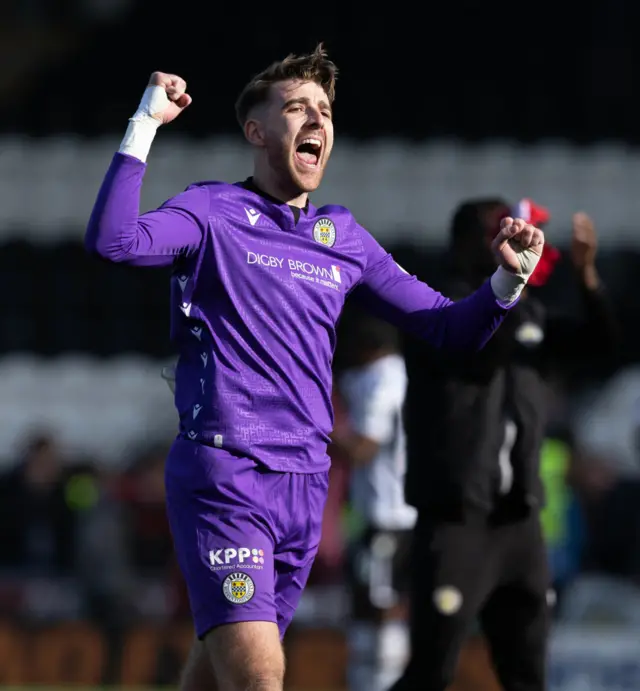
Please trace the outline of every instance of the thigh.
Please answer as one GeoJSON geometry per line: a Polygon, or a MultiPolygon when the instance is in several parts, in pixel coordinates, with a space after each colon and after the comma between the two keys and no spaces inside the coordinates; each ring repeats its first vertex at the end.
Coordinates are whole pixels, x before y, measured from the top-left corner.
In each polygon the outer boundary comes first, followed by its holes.
{"type": "Polygon", "coordinates": [[[543,691],[545,687],[546,648],[550,621],[550,606],[549,602],[550,580],[546,550],[538,515],[510,528],[510,534],[505,545],[503,580],[488,600],[482,613],[482,626],[490,645],[495,668],[504,688],[526,691],[543,691]]]}
{"type": "Polygon", "coordinates": [[[299,604],[311,571],[317,550],[307,554],[307,560],[298,566],[298,559],[290,560],[286,554],[281,554],[276,560],[275,591],[275,607],[280,638],[282,640],[288,628],[292,621],[299,604]]]}
{"type": "Polygon", "coordinates": [[[395,688],[400,689],[426,688],[443,689],[452,681],[462,645],[484,602],[493,588],[497,571],[497,565],[484,520],[480,517],[460,524],[434,522],[420,517],[413,538],[412,552],[411,625],[411,638],[412,656],[404,676],[395,688]]]}
{"type": "Polygon", "coordinates": [[[265,494],[271,497],[272,508],[278,517],[278,523],[281,528],[274,557],[275,575],[275,605],[280,636],[282,638],[292,620],[298,606],[318,552],[321,536],[324,509],[328,490],[328,472],[310,474],[281,474],[281,476],[264,476],[265,494]]]}
{"type": "Polygon", "coordinates": [[[276,622],[274,548],[274,537],[259,496],[259,474],[250,460],[236,458],[183,440],[173,448],[167,463],[167,510],[177,557],[186,583],[197,636],[202,639],[206,633],[217,626],[238,622],[257,621],[276,622]]]}
{"type": "Polygon", "coordinates": [[[429,614],[435,624],[448,627],[473,621],[495,584],[499,567],[497,555],[483,516],[475,517],[462,523],[432,522],[428,520],[420,521],[413,538],[412,561],[412,596],[418,616],[429,614]]]}

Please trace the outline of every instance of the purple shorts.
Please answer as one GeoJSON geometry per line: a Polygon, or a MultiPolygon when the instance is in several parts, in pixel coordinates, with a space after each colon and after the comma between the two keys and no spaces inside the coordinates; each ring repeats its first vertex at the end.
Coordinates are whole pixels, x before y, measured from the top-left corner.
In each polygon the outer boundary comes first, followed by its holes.
{"type": "Polygon", "coordinates": [[[193,442],[177,439],[172,446],[166,465],[167,510],[179,565],[186,582],[197,636],[201,638],[214,627],[224,624],[246,621],[268,621],[277,623],[282,638],[294,615],[319,546],[324,507],[328,489],[328,472],[308,474],[271,471],[251,460],[193,442]]]}

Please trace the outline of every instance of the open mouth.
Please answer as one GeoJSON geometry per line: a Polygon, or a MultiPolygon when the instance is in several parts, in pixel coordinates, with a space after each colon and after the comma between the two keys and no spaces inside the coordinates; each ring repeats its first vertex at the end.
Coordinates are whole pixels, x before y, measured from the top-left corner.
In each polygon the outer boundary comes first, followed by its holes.
{"type": "Polygon", "coordinates": [[[296,149],[296,158],[304,164],[311,167],[315,167],[318,165],[322,148],[322,142],[320,139],[312,137],[307,137],[299,143],[296,149]]]}

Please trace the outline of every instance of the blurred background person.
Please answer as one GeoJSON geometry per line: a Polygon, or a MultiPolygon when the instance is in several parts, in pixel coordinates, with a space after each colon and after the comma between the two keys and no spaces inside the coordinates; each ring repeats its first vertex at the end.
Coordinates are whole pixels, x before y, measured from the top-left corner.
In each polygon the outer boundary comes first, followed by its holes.
{"type": "Polygon", "coordinates": [[[0,568],[16,572],[23,577],[34,576],[63,576],[72,573],[75,563],[76,514],[67,501],[65,490],[66,472],[55,438],[46,434],[38,434],[27,440],[26,448],[19,462],[0,479],[0,520],[3,536],[0,552],[0,568]]]}
{"type": "MultiPolygon", "coordinates": [[[[620,458],[613,450],[608,453],[603,449],[593,450],[577,444],[571,457],[567,475],[567,481],[575,497],[575,508],[583,537],[577,555],[579,568],[565,590],[561,603],[562,620],[579,626],[594,621],[611,625],[640,627],[640,457],[620,458]]],[[[638,438],[638,404],[632,406],[631,419],[633,427],[632,436],[638,438]]]]}
{"type": "MultiPolygon", "coordinates": [[[[540,455],[547,428],[549,403],[548,378],[555,368],[614,356],[620,332],[595,265],[597,238],[594,224],[586,214],[574,214],[570,257],[585,306],[585,320],[550,318],[534,290],[546,283],[561,256],[550,244],[529,286],[497,335],[476,356],[441,355],[409,338],[406,347],[409,377],[406,412],[409,456],[406,484],[406,500],[419,511],[412,547],[412,657],[401,680],[392,688],[397,691],[420,688],[443,691],[453,680],[462,644],[477,619],[489,643],[496,671],[504,689],[546,690],[545,675],[551,582],[540,514],[545,499],[540,474],[540,455]]],[[[466,201],[455,210],[450,235],[453,263],[444,289],[459,300],[484,281],[496,266],[488,247],[503,217],[517,212],[535,224],[545,226],[550,218],[547,210],[525,199],[513,211],[504,200],[491,198],[466,201]]]]}
{"type": "Polygon", "coordinates": [[[406,442],[402,417],[407,385],[407,375],[397,330],[385,322],[354,311],[346,316],[340,336],[344,340],[342,364],[344,368],[338,380],[338,387],[345,405],[347,419],[334,427],[332,447],[342,453],[351,468],[350,485],[350,505],[362,524],[350,546],[349,575],[352,620],[348,634],[348,678],[350,691],[385,691],[400,675],[408,658],[409,638],[407,626],[410,540],[416,517],[416,510],[404,501],[404,478],[406,467],[406,442]]]}
{"type": "MultiPolygon", "coordinates": [[[[0,9],[0,83],[6,98],[0,100],[0,280],[3,294],[0,327],[0,475],[6,483],[0,507],[0,561],[0,685],[60,689],[175,685],[182,660],[181,633],[190,633],[183,584],[172,564],[140,565],[144,554],[162,554],[158,508],[162,492],[146,498],[131,489],[147,475],[134,469],[144,448],[163,444],[175,434],[175,411],[158,371],[172,356],[166,300],[167,274],[108,267],[88,259],[81,242],[93,201],[140,86],[137,79],[156,65],[184,74],[197,103],[167,142],[155,150],[143,191],[142,211],[155,207],[197,176],[241,180],[249,160],[230,104],[254,68],[290,52],[306,52],[321,39],[342,68],[335,117],[344,138],[313,204],[339,201],[408,269],[444,290],[451,278],[447,257],[451,211],[465,199],[488,199],[498,189],[509,203],[530,195],[552,211],[546,237],[562,252],[546,284],[529,290],[545,307],[548,320],[569,316],[584,325],[588,306],[571,260],[574,210],[585,207],[601,229],[596,263],[625,335],[617,358],[563,358],[548,377],[550,422],[541,449],[541,478],[548,501],[540,513],[553,579],[559,593],[548,658],[550,691],[628,691],[640,676],[640,648],[633,483],[640,461],[637,439],[640,391],[640,302],[635,285],[640,271],[638,118],[635,113],[638,5],[620,0],[596,0],[567,13],[530,12],[522,49],[506,52],[501,36],[513,36],[512,6],[458,2],[426,6],[433,22],[413,22],[393,7],[385,13],[315,12],[313,25],[303,27],[299,13],[263,12],[256,31],[243,4],[226,5],[222,27],[217,5],[179,14],[185,39],[165,40],[167,17],[141,0],[11,0],[0,9]],[[58,468],[35,502],[58,537],[46,536],[34,553],[14,488],[25,484],[23,464],[30,441],[41,435],[53,439],[58,468]],[[96,67],[118,77],[105,102],[105,78],[96,79],[96,67]],[[142,526],[152,545],[132,555],[142,526]],[[144,503],[150,511],[144,521],[132,517],[144,503]],[[458,60],[442,61],[453,42],[458,60]],[[420,65],[439,65],[421,80],[420,65]]],[[[296,691],[345,691],[350,587],[344,575],[345,545],[356,541],[362,524],[346,492],[347,462],[336,450],[317,565],[287,641],[289,684],[296,691]]],[[[455,691],[495,691],[486,657],[474,655],[482,641],[474,636],[464,645],[455,691]]]]}
{"type": "Polygon", "coordinates": [[[138,620],[161,621],[170,615],[171,603],[177,596],[174,580],[175,563],[165,507],[164,462],[166,446],[158,444],[143,449],[133,457],[130,466],[121,473],[104,479],[95,502],[86,512],[78,531],[78,552],[77,569],[82,576],[89,615],[95,620],[107,624],[110,630],[116,631],[138,620]]]}

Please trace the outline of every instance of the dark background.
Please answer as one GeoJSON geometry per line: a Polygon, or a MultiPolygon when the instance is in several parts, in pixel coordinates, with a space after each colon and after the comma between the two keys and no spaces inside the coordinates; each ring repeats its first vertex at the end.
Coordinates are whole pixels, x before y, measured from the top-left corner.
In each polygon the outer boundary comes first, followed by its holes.
{"type": "MultiPolygon", "coordinates": [[[[153,2],[138,0],[3,0],[0,7],[0,175],[18,160],[8,188],[29,204],[28,190],[40,181],[27,175],[56,141],[67,152],[104,138],[115,151],[152,70],[175,72],[186,78],[195,105],[170,126],[178,142],[240,136],[232,104],[251,75],[290,52],[308,52],[321,40],[340,69],[335,114],[337,142],[375,143],[382,137],[418,143],[500,144],[507,157],[512,143],[537,156],[537,143],[572,144],[580,151],[596,145],[616,143],[621,164],[640,142],[640,109],[638,98],[640,3],[622,0],[582,2],[431,2],[427,3],[273,2],[153,2]]],[[[119,686],[175,682],[179,661],[191,639],[187,600],[175,563],[164,508],[164,458],[175,429],[174,411],[156,358],[170,359],[168,271],[111,266],[87,256],[80,241],[85,228],[42,222],[43,210],[24,208],[22,225],[0,221],[0,454],[9,463],[0,469],[0,525],[0,683],[56,682],[42,657],[64,657],[66,643],[77,647],[57,671],[61,687],[74,680],[87,687],[109,679],[119,686]],[[105,661],[92,659],[74,639],[95,645],[96,630],[108,645],[105,661]],[[48,535],[56,544],[47,558],[31,545],[48,535]],[[153,640],[145,647],[135,643],[140,626],[153,640]],[[11,446],[18,431],[28,444],[11,446]],[[39,415],[50,425],[43,437],[39,415]]],[[[603,245],[597,263],[625,332],[622,353],[599,369],[581,359],[566,382],[552,382],[549,434],[562,436],[577,418],[576,439],[593,427],[590,443],[601,455],[580,457],[568,444],[552,454],[550,484],[563,501],[550,551],[558,579],[580,578],[592,535],[580,512],[612,508],[611,516],[596,523],[595,541],[616,558],[601,571],[618,576],[616,561],[628,557],[635,565],[609,588],[595,593],[597,622],[601,606],[640,616],[640,598],[626,590],[638,581],[640,480],[634,494],[622,499],[606,485],[621,477],[620,456],[637,470],[637,382],[633,368],[621,369],[640,360],[639,242],[627,232],[636,219],[626,219],[624,229],[597,225],[603,245]],[[616,370],[625,380],[603,406],[600,397],[616,370]],[[595,415],[581,420],[582,395],[601,401],[595,415]],[[626,246],[604,241],[608,235],[628,238],[626,246]],[[574,502],[568,484],[579,487],[574,502]]],[[[349,521],[347,504],[348,466],[334,458],[323,540],[307,594],[306,622],[294,636],[302,647],[286,655],[297,688],[343,688],[345,615],[343,569],[349,521]],[[333,643],[312,630],[331,622],[333,643]]],[[[568,637],[570,653],[551,655],[554,691],[583,683],[585,673],[600,691],[634,675],[639,658],[625,644],[637,637],[637,626],[589,645],[574,638],[568,637]]],[[[425,224],[408,234],[413,244],[384,241],[399,263],[437,288],[443,280],[446,229],[425,224]]],[[[565,258],[541,293],[551,312],[578,315],[582,307],[569,263],[565,258]]],[[[613,188],[617,160],[607,152],[604,166],[592,176],[626,209],[629,191],[613,188]]],[[[55,194],[94,195],[96,191],[78,192],[65,156],[55,194]]],[[[562,188],[559,199],[576,199],[575,181],[563,169],[545,189],[562,188]]],[[[552,218],[553,237],[570,237],[569,213],[552,218]]],[[[372,225],[371,233],[391,238],[397,229],[372,225]]],[[[466,689],[491,688],[469,675],[466,689]]],[[[346,413],[337,405],[336,420],[346,425],[346,413]]],[[[484,658],[477,665],[486,682],[488,668],[484,658]]],[[[77,200],[87,209],[93,201],[84,197],[77,200]]]]}
{"type": "Polygon", "coordinates": [[[15,58],[3,63],[4,83],[11,82],[10,73],[30,61],[34,64],[0,102],[0,132],[28,132],[35,135],[69,132],[96,135],[122,132],[122,125],[137,103],[146,75],[155,69],[178,73],[187,79],[193,97],[202,104],[176,123],[174,128],[194,137],[236,132],[232,104],[244,83],[260,68],[290,52],[305,52],[322,40],[341,70],[335,120],[341,134],[360,139],[389,135],[418,139],[454,136],[470,141],[503,136],[531,143],[550,136],[585,143],[614,138],[637,145],[640,108],[636,94],[640,47],[635,39],[640,16],[640,5],[623,0],[596,0],[585,3],[472,2],[379,4],[341,3],[228,3],[180,2],[163,6],[139,1],[94,3],[75,0],[52,2],[14,0],[4,4],[5,53],[15,58]],[[90,8],[102,5],[111,9],[101,15],[90,8]],[[15,57],[30,50],[31,58],[15,57]]]}
{"type": "MultiPolygon", "coordinates": [[[[635,146],[640,139],[640,108],[636,93],[640,49],[634,35],[640,19],[640,5],[619,0],[564,4],[463,2],[391,5],[340,3],[170,3],[165,6],[140,2],[16,1],[4,4],[1,26],[0,135],[119,137],[137,104],[149,73],[156,69],[180,73],[187,81],[196,106],[171,126],[183,136],[198,138],[239,134],[232,105],[243,84],[259,69],[288,53],[311,50],[321,39],[340,69],[335,116],[338,137],[360,140],[386,136],[418,141],[456,138],[469,143],[499,138],[532,144],[552,138],[581,145],[616,140],[635,146]]],[[[38,247],[21,239],[21,228],[5,229],[0,261],[4,317],[0,326],[0,353],[24,349],[49,354],[81,349],[102,355],[133,351],[162,356],[169,355],[166,274],[103,266],[88,259],[79,243],[65,240],[38,247]]],[[[624,357],[632,360],[640,345],[635,326],[640,308],[632,287],[640,266],[634,247],[607,248],[599,257],[602,272],[624,316],[628,337],[624,357]]],[[[442,248],[387,245],[401,263],[438,286],[442,248]]],[[[562,266],[549,290],[550,302],[555,309],[578,309],[570,276],[562,266]]]]}

